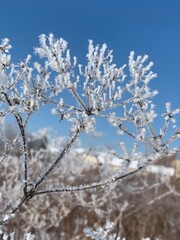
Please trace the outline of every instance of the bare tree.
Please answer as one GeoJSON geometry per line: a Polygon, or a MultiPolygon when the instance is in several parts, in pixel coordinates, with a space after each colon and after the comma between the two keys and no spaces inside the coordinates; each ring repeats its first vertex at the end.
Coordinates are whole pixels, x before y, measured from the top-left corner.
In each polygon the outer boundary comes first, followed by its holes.
{"type": "MultiPolygon", "coordinates": [[[[11,47],[8,39],[3,39],[0,48],[0,125],[2,136],[4,131],[3,127],[5,119],[8,115],[14,116],[19,132],[11,145],[4,139],[6,145],[6,149],[11,149],[17,141],[21,143],[20,148],[23,156],[20,159],[23,163],[22,197],[6,212],[0,222],[1,225],[8,223],[25,203],[34,197],[43,194],[77,192],[102,188],[109,184],[137,173],[161,156],[174,154],[180,150],[171,145],[180,136],[180,132],[176,126],[174,116],[180,112],[180,109],[172,110],[170,103],[166,103],[166,111],[163,115],[164,123],[158,132],[154,130],[153,123],[157,115],[152,99],[157,94],[157,90],[151,90],[149,86],[150,81],[157,76],[150,70],[153,65],[153,62],[147,63],[148,55],[135,57],[134,51],[130,53],[128,67],[129,72],[126,73],[126,64],[119,68],[113,62],[112,51],[108,50],[106,44],[94,46],[92,40],[89,41],[86,66],[77,65],[77,57],[71,58],[70,51],[67,47],[67,42],[61,38],[56,40],[51,33],[48,37],[43,34],[39,37],[40,43],[40,47],[35,48],[35,53],[42,59],[31,64],[31,57],[29,54],[26,59],[16,64],[11,63],[11,58],[9,51],[11,47]],[[107,178],[92,183],[67,186],[60,183],[59,186],[44,187],[43,185],[50,177],[51,173],[55,170],[81,134],[94,131],[97,118],[106,119],[109,123],[117,128],[117,132],[123,135],[127,135],[134,140],[134,147],[129,154],[124,143],[120,142],[121,154],[113,152],[111,157],[118,158],[120,165],[119,170],[107,178]],[[70,135],[64,147],[55,158],[46,167],[42,166],[42,170],[36,178],[32,180],[28,147],[26,127],[32,116],[41,108],[47,104],[52,105],[52,114],[59,116],[60,120],[67,121],[71,123],[70,135]],[[73,100],[71,106],[66,102],[63,92],[69,92],[73,100]],[[139,152],[138,145],[143,145],[147,151],[139,152]],[[130,170],[132,163],[136,165],[136,169],[130,170]]],[[[8,158],[9,150],[6,150],[0,161],[1,165],[9,162],[8,158]]]]}

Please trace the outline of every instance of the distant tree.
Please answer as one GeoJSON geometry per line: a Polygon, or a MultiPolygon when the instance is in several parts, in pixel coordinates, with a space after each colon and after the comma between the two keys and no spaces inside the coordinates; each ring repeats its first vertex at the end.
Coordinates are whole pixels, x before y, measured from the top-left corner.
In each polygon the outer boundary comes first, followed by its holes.
{"type": "MultiPolygon", "coordinates": [[[[158,131],[154,130],[153,123],[157,115],[152,99],[158,92],[150,89],[149,84],[152,79],[157,75],[150,70],[153,65],[153,62],[147,63],[148,55],[135,57],[135,52],[130,52],[128,67],[129,72],[126,74],[126,64],[119,68],[113,62],[112,51],[107,50],[106,44],[94,46],[92,40],[89,41],[86,66],[77,65],[77,57],[71,58],[70,51],[67,47],[67,42],[61,38],[56,40],[51,33],[48,37],[43,34],[39,37],[40,43],[40,47],[35,48],[35,52],[40,58],[39,62],[35,61],[32,65],[30,54],[25,60],[18,63],[11,63],[11,56],[8,54],[11,47],[7,38],[3,39],[0,48],[0,131],[3,136],[5,119],[9,115],[14,116],[19,131],[11,144],[6,138],[2,138],[5,143],[7,149],[11,149],[17,141],[21,144],[20,148],[22,155],[19,159],[18,165],[23,162],[23,166],[22,170],[23,178],[21,186],[22,196],[18,201],[12,204],[9,208],[4,210],[3,218],[0,222],[0,225],[8,223],[17,213],[20,208],[28,201],[36,196],[44,194],[78,192],[102,188],[116,181],[135,174],[150,164],[156,159],[164,155],[169,156],[174,154],[180,150],[171,145],[180,137],[180,130],[176,127],[174,116],[180,112],[180,109],[172,110],[170,103],[166,103],[166,112],[163,114],[164,122],[158,131]],[[127,150],[125,143],[120,143],[121,153],[112,152],[112,157],[117,158],[120,164],[119,170],[107,178],[92,183],[67,186],[62,183],[58,186],[54,186],[45,184],[55,170],[81,134],[94,131],[97,118],[106,119],[110,124],[117,128],[117,132],[122,135],[126,135],[134,140],[134,146],[130,154],[127,150]],[[27,132],[26,127],[32,116],[47,103],[52,106],[52,114],[58,115],[60,120],[67,121],[71,123],[70,135],[66,143],[60,152],[45,166],[42,165],[42,171],[32,179],[33,173],[31,167],[31,162],[29,157],[27,132]],[[69,92],[72,97],[72,103],[68,104],[62,93],[69,92]],[[141,152],[137,149],[139,145],[143,145],[146,151],[141,152]],[[131,163],[136,167],[131,170],[131,163]]],[[[10,150],[4,152],[0,160],[2,166],[10,161],[9,156],[10,150]]]]}

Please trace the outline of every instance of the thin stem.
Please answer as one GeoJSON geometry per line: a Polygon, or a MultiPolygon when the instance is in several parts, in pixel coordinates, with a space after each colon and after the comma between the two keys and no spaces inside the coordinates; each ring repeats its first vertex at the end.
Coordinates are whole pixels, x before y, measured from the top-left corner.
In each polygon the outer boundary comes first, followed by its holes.
{"type": "Polygon", "coordinates": [[[70,139],[67,143],[63,150],[62,151],[59,156],[55,161],[48,169],[40,178],[35,184],[34,187],[36,190],[42,182],[46,179],[51,172],[57,165],[61,159],[65,156],[66,153],[70,148],[77,138],[81,131],[81,127],[79,130],[78,127],[75,133],[70,139]]]}
{"type": "MultiPolygon", "coordinates": [[[[47,103],[48,102],[56,105],[59,103],[56,101],[48,98],[42,94],[41,93],[41,97],[45,99],[47,103]]],[[[68,108],[79,112],[83,112],[83,110],[75,107],[69,106],[65,104],[61,105],[66,108],[68,108]]]]}
{"type": "Polygon", "coordinates": [[[8,90],[15,84],[17,83],[21,76],[23,72],[23,69],[21,69],[21,72],[20,70],[16,78],[15,79],[8,88],[8,90]]]}
{"type": "Polygon", "coordinates": [[[0,222],[0,226],[4,225],[5,224],[9,223],[9,220],[13,217],[10,215],[14,215],[21,207],[27,200],[28,199],[26,195],[24,195],[21,199],[17,206],[13,209],[11,213],[8,215],[11,217],[6,220],[1,220],[0,222]]]}
{"type": "MultiPolygon", "coordinates": [[[[20,115],[20,114],[13,110],[12,113],[13,111],[14,116],[19,127],[20,133],[21,131],[21,135],[23,142],[23,146],[24,162],[24,184],[25,184],[24,188],[24,192],[27,193],[27,180],[28,170],[27,166],[28,160],[28,149],[27,145],[25,129],[23,123],[23,121],[20,115]]],[[[4,91],[3,93],[5,97],[7,102],[8,102],[9,106],[13,106],[8,96],[4,91]]]]}
{"type": "Polygon", "coordinates": [[[168,118],[165,122],[163,127],[161,136],[162,140],[164,139],[165,135],[166,132],[169,126],[170,122],[170,118],[168,118]]]}
{"type": "Polygon", "coordinates": [[[8,148],[5,153],[0,160],[0,164],[4,164],[3,163],[11,151],[14,147],[17,142],[18,144],[19,137],[22,135],[20,134],[12,141],[14,142],[10,144],[10,147],[8,142],[8,148]]]}
{"type": "Polygon", "coordinates": [[[139,102],[138,101],[138,106],[139,106],[141,111],[143,114],[145,118],[147,129],[148,127],[149,132],[151,135],[151,137],[155,138],[155,136],[156,136],[152,126],[148,121],[147,116],[146,118],[146,113],[143,108],[141,103],[139,102]]]}
{"type": "Polygon", "coordinates": [[[81,99],[77,92],[78,91],[74,91],[76,90],[72,88],[70,89],[74,96],[82,107],[83,107],[85,111],[89,111],[88,110],[85,105],[83,101],[81,99]]]}
{"type": "Polygon", "coordinates": [[[168,146],[170,144],[177,138],[178,138],[179,134],[180,136],[180,131],[178,131],[164,144],[168,146]]]}
{"type": "Polygon", "coordinates": [[[73,186],[58,189],[46,190],[37,192],[33,195],[47,194],[61,192],[79,192],[83,191],[92,190],[99,188],[103,188],[111,183],[115,182],[118,180],[120,180],[135,174],[143,169],[149,165],[152,161],[153,160],[148,159],[146,164],[143,165],[138,167],[138,168],[134,170],[122,175],[116,174],[117,175],[112,175],[110,178],[93,183],[89,185],[73,186]]]}

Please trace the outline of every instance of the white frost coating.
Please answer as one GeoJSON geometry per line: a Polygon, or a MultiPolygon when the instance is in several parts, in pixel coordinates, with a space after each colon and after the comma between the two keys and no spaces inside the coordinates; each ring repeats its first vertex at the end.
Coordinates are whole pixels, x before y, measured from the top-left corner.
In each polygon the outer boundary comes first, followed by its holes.
{"type": "Polygon", "coordinates": [[[28,233],[26,234],[25,235],[25,240],[35,240],[35,236],[33,234],[29,233],[28,233]]]}
{"type": "Polygon", "coordinates": [[[7,222],[6,221],[10,220],[10,219],[15,217],[15,214],[5,214],[3,220],[3,221],[7,222]]]}
{"type": "Polygon", "coordinates": [[[94,230],[90,228],[86,228],[85,227],[84,232],[86,236],[92,238],[90,239],[101,240],[121,240],[116,234],[112,234],[110,233],[112,229],[113,225],[113,223],[108,220],[107,220],[105,225],[103,227],[99,227],[95,230],[94,230]]]}
{"type": "MultiPolygon", "coordinates": [[[[33,60],[29,54],[24,61],[23,60],[16,64],[11,63],[11,58],[9,51],[11,47],[8,39],[4,39],[0,45],[0,130],[6,147],[4,156],[0,163],[6,162],[6,158],[11,151],[16,141],[21,145],[20,150],[23,164],[24,186],[25,199],[31,198],[36,194],[42,194],[38,188],[43,181],[47,178],[51,172],[68,153],[73,144],[82,132],[88,133],[95,132],[96,120],[100,118],[106,119],[110,125],[114,126],[121,135],[125,135],[134,140],[134,146],[130,152],[125,143],[121,143],[119,153],[113,153],[112,157],[116,158],[120,162],[122,167],[119,171],[108,178],[92,184],[77,186],[66,186],[58,189],[52,187],[48,192],[58,191],[58,190],[71,192],[85,190],[90,190],[99,187],[103,187],[115,181],[136,173],[143,169],[156,159],[160,157],[172,155],[180,151],[175,147],[177,139],[180,137],[180,131],[176,124],[175,116],[180,113],[179,109],[172,110],[170,102],[165,105],[166,112],[162,115],[163,123],[159,129],[155,129],[154,122],[158,116],[152,100],[157,95],[157,91],[150,88],[149,84],[157,75],[151,71],[153,63],[148,61],[148,55],[136,57],[133,51],[130,54],[128,64],[118,67],[113,61],[113,57],[112,50],[108,50],[107,45],[94,45],[93,41],[89,40],[86,65],[79,64],[76,57],[71,57],[71,53],[68,47],[68,42],[61,38],[57,40],[53,34],[46,35],[42,34],[39,38],[40,46],[35,49],[37,59],[33,64],[33,60]],[[71,125],[70,136],[62,149],[60,149],[59,154],[53,163],[49,163],[48,168],[42,171],[35,181],[33,188],[29,178],[29,167],[28,146],[26,136],[26,128],[31,116],[47,104],[51,106],[51,113],[59,117],[57,124],[62,121],[68,121],[71,125]],[[3,123],[4,117],[8,114],[13,115],[19,130],[19,134],[13,144],[9,144],[9,142],[4,135],[3,123]],[[131,172],[128,171],[132,164],[138,167],[131,172]],[[143,145],[144,151],[140,151],[138,147],[143,145]],[[68,100],[66,97],[68,92],[68,100]]],[[[5,214],[4,221],[9,219],[10,215],[5,214]]],[[[44,193],[48,193],[45,189],[44,193]]]]}

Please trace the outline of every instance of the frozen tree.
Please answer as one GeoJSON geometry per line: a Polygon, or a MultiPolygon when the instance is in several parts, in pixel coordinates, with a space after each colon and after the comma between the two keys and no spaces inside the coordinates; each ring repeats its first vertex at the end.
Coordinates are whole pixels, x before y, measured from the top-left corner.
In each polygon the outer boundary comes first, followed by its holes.
{"type": "Polygon", "coordinates": [[[20,144],[20,149],[23,155],[18,159],[23,166],[22,172],[23,176],[22,186],[22,197],[8,209],[0,223],[2,225],[8,222],[11,218],[15,217],[19,209],[28,201],[38,195],[54,193],[60,193],[77,192],[102,188],[109,184],[137,173],[150,164],[153,160],[165,155],[172,155],[180,151],[172,145],[180,136],[180,132],[175,123],[175,115],[179,113],[180,109],[172,110],[170,103],[166,103],[166,111],[162,116],[164,123],[161,128],[156,132],[152,124],[157,116],[152,99],[157,94],[157,90],[151,90],[149,86],[150,81],[157,76],[151,70],[153,63],[146,63],[148,59],[148,55],[135,57],[135,52],[130,53],[128,66],[124,65],[118,68],[113,62],[113,58],[112,51],[108,50],[106,44],[94,46],[93,41],[89,40],[86,66],[77,63],[77,57],[71,57],[67,42],[61,38],[56,40],[52,33],[47,36],[43,34],[39,38],[40,42],[40,46],[35,49],[35,53],[40,59],[32,63],[30,54],[25,60],[18,63],[12,63],[9,51],[11,47],[7,38],[3,39],[0,48],[0,129],[3,141],[5,142],[5,150],[0,160],[0,165],[8,164],[9,158],[9,153],[16,144],[20,144]],[[88,133],[95,130],[95,125],[98,118],[104,118],[112,125],[117,128],[117,133],[128,136],[134,140],[134,146],[129,154],[125,144],[121,140],[120,145],[121,153],[112,152],[112,157],[117,158],[120,164],[118,171],[106,178],[92,183],[76,185],[66,185],[60,182],[58,186],[51,186],[43,185],[50,177],[51,173],[55,170],[66,155],[83,132],[88,133]],[[31,162],[28,149],[28,140],[26,127],[32,116],[47,103],[52,106],[51,114],[59,116],[60,121],[69,121],[71,125],[70,136],[58,155],[45,166],[42,165],[42,169],[37,177],[32,179],[31,172],[31,162]],[[18,130],[18,134],[10,143],[4,134],[4,124],[5,120],[9,115],[13,116],[17,124],[18,130]],[[68,91],[73,99],[67,102],[64,96],[68,91]],[[146,151],[141,152],[137,149],[139,145],[143,145],[146,151]],[[130,171],[132,162],[136,167],[130,171]]]}

